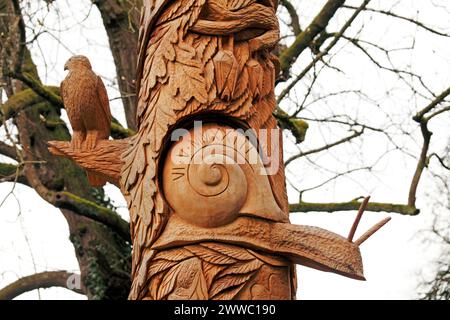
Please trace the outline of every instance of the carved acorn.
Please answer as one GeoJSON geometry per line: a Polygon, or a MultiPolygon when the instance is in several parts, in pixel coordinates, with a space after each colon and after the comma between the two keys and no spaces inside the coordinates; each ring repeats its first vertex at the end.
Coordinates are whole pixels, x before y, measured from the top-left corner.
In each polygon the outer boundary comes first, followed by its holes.
{"type": "Polygon", "coordinates": [[[208,125],[201,128],[193,129],[178,142],[171,147],[163,170],[163,187],[165,198],[175,214],[187,222],[201,227],[210,228],[218,227],[231,223],[240,215],[252,215],[275,221],[286,221],[285,216],[277,204],[274,197],[263,165],[255,147],[243,134],[229,127],[214,125],[208,125]]]}

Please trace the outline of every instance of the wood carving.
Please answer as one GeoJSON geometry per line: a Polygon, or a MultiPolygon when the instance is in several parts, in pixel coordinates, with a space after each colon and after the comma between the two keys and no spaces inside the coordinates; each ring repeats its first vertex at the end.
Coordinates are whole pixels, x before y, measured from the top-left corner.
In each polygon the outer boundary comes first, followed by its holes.
{"type": "Polygon", "coordinates": [[[96,80],[85,59],[73,58],[77,63],[63,84],[64,101],[72,124],[78,131],[72,144],[65,142],[50,142],[50,149],[53,153],[73,159],[101,182],[108,181],[119,185],[129,205],[133,252],[132,286],[129,299],[294,299],[296,290],[295,263],[361,280],[364,278],[359,245],[387,221],[377,225],[357,241],[353,242],[354,231],[364,209],[364,203],[348,239],[316,227],[291,225],[289,221],[282,153],[282,138],[272,113],[275,107],[274,86],[278,63],[271,51],[277,43],[279,30],[276,14],[277,0],[147,0],[142,13],[138,65],[138,133],[129,139],[109,141],[105,125],[110,118],[106,95],[101,80],[96,80]],[[90,85],[68,82],[89,76],[90,85]],[[77,100],[81,93],[86,100],[77,100]],[[204,124],[197,127],[199,119],[204,124]]]}
{"type": "MultiPolygon", "coordinates": [[[[68,74],[61,84],[61,95],[73,130],[72,141],[73,150],[91,150],[95,148],[98,141],[102,139],[108,139],[110,134],[111,114],[107,92],[102,80],[93,71],[89,60],[84,56],[73,56],[65,63],[64,70],[69,70],[68,74]]],[[[103,177],[89,170],[88,169],[87,176],[90,184],[94,186],[102,186],[107,182],[103,177]]]]}

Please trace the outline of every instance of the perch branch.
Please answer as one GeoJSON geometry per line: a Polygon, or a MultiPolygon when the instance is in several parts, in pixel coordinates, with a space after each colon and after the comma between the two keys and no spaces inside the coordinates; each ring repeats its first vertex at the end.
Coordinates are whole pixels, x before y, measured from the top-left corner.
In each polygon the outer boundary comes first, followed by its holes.
{"type": "Polygon", "coordinates": [[[122,140],[102,140],[98,142],[96,148],[92,150],[78,150],[73,148],[70,142],[64,141],[49,141],[48,143],[50,152],[55,155],[70,158],[83,168],[90,171],[93,171],[102,175],[110,182],[118,186],[120,178],[120,173],[122,165],[121,155],[125,150],[128,144],[127,138],[122,140]]]}
{"type": "Polygon", "coordinates": [[[22,294],[33,290],[42,288],[59,287],[65,288],[73,291],[80,294],[86,294],[85,288],[79,289],[75,288],[71,289],[68,288],[68,281],[70,277],[75,275],[66,271],[49,271],[35,274],[21,278],[0,290],[0,300],[11,300],[18,296],[22,294]]]}

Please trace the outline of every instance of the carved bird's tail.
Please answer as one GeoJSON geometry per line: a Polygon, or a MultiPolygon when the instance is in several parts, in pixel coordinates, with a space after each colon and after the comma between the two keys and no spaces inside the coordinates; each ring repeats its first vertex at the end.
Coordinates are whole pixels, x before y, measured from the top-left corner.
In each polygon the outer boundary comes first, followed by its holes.
{"type": "Polygon", "coordinates": [[[101,187],[105,185],[107,181],[105,178],[98,174],[91,171],[87,171],[87,177],[90,184],[94,187],[101,187]]]}

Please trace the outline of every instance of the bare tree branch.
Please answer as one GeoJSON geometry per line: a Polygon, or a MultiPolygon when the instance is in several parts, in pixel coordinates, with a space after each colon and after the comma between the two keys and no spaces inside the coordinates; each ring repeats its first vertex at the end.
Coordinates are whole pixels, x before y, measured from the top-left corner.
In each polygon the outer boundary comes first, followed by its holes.
{"type": "Polygon", "coordinates": [[[365,0],[357,10],[353,14],[340,30],[338,33],[336,33],[334,38],[328,46],[314,58],[312,62],[297,76],[295,78],[282,92],[277,98],[277,102],[280,103],[284,98],[307,73],[315,66],[317,62],[321,61],[323,57],[329,53],[332,48],[336,45],[347,29],[348,29],[359,14],[368,4],[371,0],[365,0]]]}
{"type": "Polygon", "coordinates": [[[299,35],[302,31],[298,14],[296,9],[290,1],[291,0],[281,0],[280,3],[282,5],[286,8],[291,19],[291,21],[290,26],[295,36],[299,35]]]}
{"type": "Polygon", "coordinates": [[[285,166],[289,165],[291,162],[301,157],[320,152],[350,141],[355,138],[362,135],[364,131],[364,129],[360,130],[362,131],[354,131],[354,133],[346,137],[332,143],[324,145],[324,146],[314,149],[303,152],[300,153],[291,157],[285,162],[285,166]]]}
{"type": "Polygon", "coordinates": [[[19,47],[17,59],[14,68],[15,73],[20,73],[22,69],[26,47],[26,36],[25,25],[22,14],[21,13],[20,5],[18,0],[12,0],[13,7],[14,11],[15,14],[18,19],[18,27],[19,43],[19,47]]]}
{"type": "MultiPolygon", "coordinates": [[[[342,202],[332,203],[317,203],[303,202],[303,201],[298,203],[289,205],[290,211],[291,213],[300,212],[326,212],[351,211],[358,210],[361,204],[359,201],[342,202]]],[[[421,211],[413,206],[398,204],[386,203],[370,202],[367,207],[365,211],[380,212],[387,212],[398,213],[404,215],[416,215],[421,211]]]]}
{"type": "Polygon", "coordinates": [[[450,86],[440,94],[429,104],[424,108],[417,113],[413,118],[413,120],[419,123],[423,139],[423,143],[420,156],[417,164],[416,169],[411,182],[410,187],[408,198],[408,205],[415,206],[416,200],[417,189],[423,172],[425,168],[428,164],[428,152],[430,144],[432,133],[428,128],[428,121],[433,117],[426,117],[426,114],[432,110],[437,106],[444,101],[447,96],[450,95],[450,86]]]}
{"type": "Polygon", "coordinates": [[[17,161],[17,159],[18,161],[16,148],[12,147],[14,146],[9,145],[2,141],[0,141],[0,154],[7,157],[17,161]]]}
{"type": "Polygon", "coordinates": [[[11,300],[18,296],[22,294],[33,290],[42,288],[59,287],[65,288],[73,291],[80,294],[85,294],[85,288],[73,288],[69,289],[68,282],[72,276],[80,276],[75,274],[64,271],[48,271],[44,272],[35,274],[21,278],[10,284],[4,288],[0,290],[0,300],[11,300]]]}
{"type": "MultiPolygon", "coordinates": [[[[388,16],[393,17],[412,23],[425,30],[437,35],[446,37],[450,37],[450,34],[444,33],[427,26],[423,23],[415,19],[402,16],[397,14],[390,11],[376,9],[370,8],[366,8],[365,11],[373,12],[382,14],[388,16]]],[[[357,7],[347,5],[343,5],[342,8],[351,9],[357,9],[357,7]]]]}
{"type": "Polygon", "coordinates": [[[289,70],[302,52],[308,47],[315,37],[325,29],[331,19],[339,8],[344,4],[345,0],[328,0],[317,16],[313,20],[309,26],[302,32],[298,34],[293,44],[280,53],[280,64],[281,72],[286,80],[289,78],[289,70]]]}
{"type": "Polygon", "coordinates": [[[450,94],[450,87],[449,87],[440,94],[428,105],[417,113],[413,118],[415,121],[420,122],[420,121],[425,115],[425,114],[429,112],[445,100],[450,94]]]}
{"type": "Polygon", "coordinates": [[[60,192],[49,192],[46,196],[46,200],[58,208],[70,210],[75,213],[101,223],[109,227],[120,235],[124,239],[127,241],[131,241],[130,228],[129,223],[121,218],[117,212],[97,204],[91,201],[84,199],[66,191],[60,192]]]}

